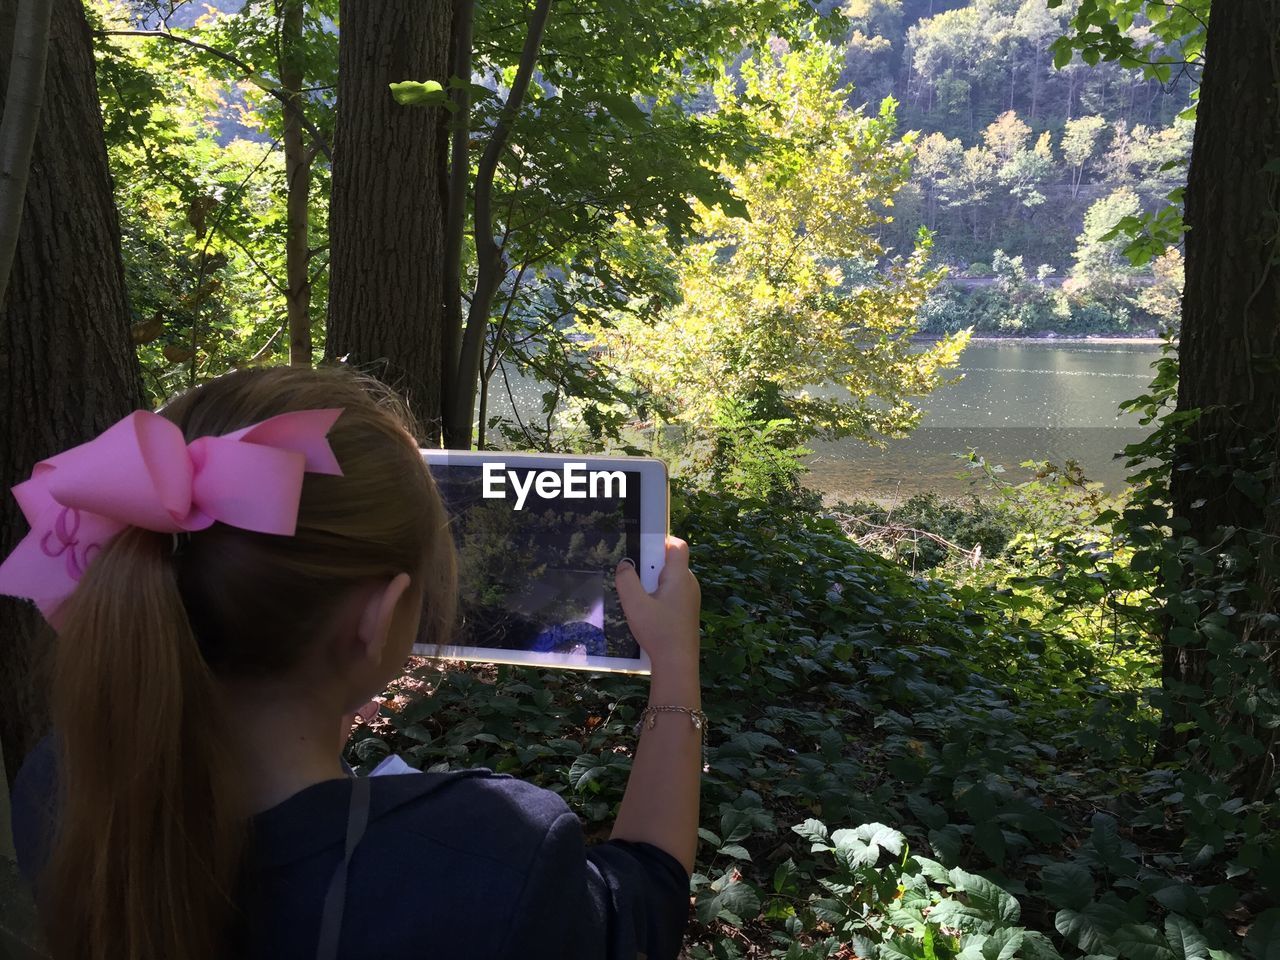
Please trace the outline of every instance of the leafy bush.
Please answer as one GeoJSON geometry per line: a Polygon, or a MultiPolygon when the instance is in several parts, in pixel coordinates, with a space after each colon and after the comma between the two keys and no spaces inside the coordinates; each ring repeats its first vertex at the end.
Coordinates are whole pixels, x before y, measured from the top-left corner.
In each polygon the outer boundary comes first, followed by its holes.
{"type": "MultiPolygon", "coordinates": [[[[1027,926],[1021,903],[1007,889],[987,878],[910,852],[906,836],[881,822],[832,831],[812,817],[791,829],[810,843],[809,851],[778,864],[766,889],[758,892],[732,871],[713,881],[697,873],[692,885],[707,892],[698,902],[702,921],[721,920],[741,927],[743,914],[759,913],[770,925],[770,956],[793,960],[813,960],[847,956],[846,946],[869,960],[1062,960],[1063,955],[1046,934],[1027,926]]],[[[1041,897],[1056,908],[1053,924],[1067,944],[1097,960],[1121,957],[1137,960],[1231,960],[1239,954],[1212,946],[1219,938],[1173,908],[1159,925],[1143,921],[1126,902],[1110,893],[1095,901],[1095,864],[1100,862],[1130,872],[1138,866],[1122,855],[1115,822],[1102,816],[1075,861],[1050,863],[1039,872],[1041,897]]],[[[1260,915],[1244,945],[1249,956],[1265,960],[1275,937],[1280,937],[1280,908],[1260,915]]],[[[742,847],[703,830],[704,839],[718,847],[717,853],[736,859],[748,855],[742,847]]],[[[735,948],[716,950],[701,948],[690,953],[693,958],[740,957],[735,948]]]]}
{"type": "MultiPolygon", "coordinates": [[[[837,523],[802,507],[685,491],[672,500],[672,526],[688,538],[703,592],[704,708],[711,719],[690,957],[736,956],[922,958],[1108,957],[1123,960],[1262,960],[1274,926],[1265,871],[1241,851],[1274,849],[1275,804],[1239,800],[1229,790],[1149,766],[1158,721],[1141,696],[1159,665],[1139,650],[1141,672],[1125,674],[1081,607],[1099,608],[1098,622],[1109,623],[1150,574],[1131,572],[1126,594],[1110,590],[1106,531],[1083,530],[1074,518],[1088,500],[1046,506],[1023,584],[928,580],[852,543],[837,523]],[[803,837],[785,825],[823,822],[880,825],[818,837],[813,823],[803,837]],[[1192,821],[1204,852],[1187,849],[1192,821]],[[1220,831],[1214,845],[1205,844],[1210,823],[1220,831]]],[[[633,678],[475,666],[445,669],[426,661],[393,691],[375,725],[362,729],[348,751],[353,762],[370,763],[392,749],[422,768],[486,766],[533,780],[561,794],[581,814],[589,837],[603,836],[616,812],[629,768],[628,729],[646,700],[646,683],[633,678]]]]}
{"type": "MultiPolygon", "coordinates": [[[[1035,279],[1029,276],[1019,257],[1008,257],[996,250],[995,284],[966,290],[953,284],[941,284],[929,295],[919,312],[920,330],[931,333],[950,333],[969,328],[979,333],[1031,335],[1050,332],[1067,335],[1110,334],[1144,334],[1168,326],[1167,316],[1152,312],[1152,302],[1144,287],[1083,288],[1070,282],[1061,290],[1045,284],[1045,268],[1041,268],[1035,279]]],[[[1154,308],[1167,310],[1162,299],[1154,308]]]]}
{"type": "Polygon", "coordinates": [[[802,459],[812,451],[800,445],[796,422],[785,415],[786,407],[776,396],[776,389],[750,399],[722,398],[716,407],[709,431],[687,433],[682,446],[681,474],[686,482],[743,500],[753,500],[777,505],[797,503],[800,499],[814,505],[821,499],[804,489],[801,480],[807,469],[802,459]]]}
{"type": "Polygon", "coordinates": [[[917,312],[921,333],[942,334],[956,333],[973,325],[973,321],[967,308],[967,296],[958,286],[944,282],[933,289],[917,312]]]}

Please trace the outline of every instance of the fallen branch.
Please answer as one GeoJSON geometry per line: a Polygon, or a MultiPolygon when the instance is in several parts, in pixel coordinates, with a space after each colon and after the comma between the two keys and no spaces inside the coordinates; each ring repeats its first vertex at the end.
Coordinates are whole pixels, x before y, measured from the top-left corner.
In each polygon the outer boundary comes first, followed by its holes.
{"type": "Polygon", "coordinates": [[[886,542],[896,547],[900,542],[925,540],[930,541],[963,558],[967,566],[975,569],[982,560],[982,544],[975,544],[972,549],[967,549],[931,531],[894,523],[877,523],[862,516],[833,512],[826,515],[838,523],[847,536],[860,546],[867,547],[886,542]],[[858,530],[868,531],[861,534],[858,530]]]}

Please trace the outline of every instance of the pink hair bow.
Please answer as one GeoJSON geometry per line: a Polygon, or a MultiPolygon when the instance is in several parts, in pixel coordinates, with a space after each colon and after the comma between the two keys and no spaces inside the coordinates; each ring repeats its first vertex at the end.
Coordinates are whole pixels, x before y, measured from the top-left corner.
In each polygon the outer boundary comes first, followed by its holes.
{"type": "Polygon", "coordinates": [[[304,472],[343,475],[325,435],[343,412],[339,409],[314,409],[285,413],[222,436],[202,436],[188,445],[179,426],[158,414],[142,411],[131,413],[96,438],[36,464],[29,479],[11,489],[32,529],[0,566],[0,593],[33,599],[47,620],[57,628],[58,610],[103,545],[128,525],[168,533],[199,531],[219,522],[245,530],[289,536],[295,533],[304,472]]]}

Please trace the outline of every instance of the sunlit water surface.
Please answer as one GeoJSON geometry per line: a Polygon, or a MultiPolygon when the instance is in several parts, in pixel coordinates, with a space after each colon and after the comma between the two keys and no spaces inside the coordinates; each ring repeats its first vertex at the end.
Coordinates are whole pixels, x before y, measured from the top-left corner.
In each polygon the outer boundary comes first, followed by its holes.
{"type": "Polygon", "coordinates": [[[1159,345],[1091,341],[1064,343],[982,341],[970,344],[960,359],[958,382],[942,387],[918,403],[926,411],[920,426],[906,439],[890,441],[881,450],[853,440],[811,443],[809,484],[829,496],[901,498],[923,490],[960,494],[972,489],[973,472],[954,456],[972,448],[989,463],[1004,466],[1006,479],[1017,480],[1030,475],[1017,465],[1028,460],[1079,461],[1088,477],[1116,490],[1125,484],[1126,467],[1113,455],[1148,434],[1133,414],[1119,414],[1118,404],[1143,394],[1153,375],[1152,363],[1161,355],[1159,345]]]}

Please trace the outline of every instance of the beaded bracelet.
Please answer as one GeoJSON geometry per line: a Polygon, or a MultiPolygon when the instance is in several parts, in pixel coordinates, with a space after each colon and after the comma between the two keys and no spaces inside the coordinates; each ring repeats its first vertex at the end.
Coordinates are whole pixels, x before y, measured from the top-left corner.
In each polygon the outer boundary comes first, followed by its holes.
{"type": "Polygon", "coordinates": [[[684,713],[694,725],[694,730],[699,731],[703,740],[703,747],[707,746],[707,714],[691,707],[669,707],[665,704],[656,706],[652,705],[640,711],[640,719],[636,720],[635,735],[640,737],[640,732],[645,726],[645,721],[649,721],[649,730],[653,730],[654,724],[658,722],[658,713],[684,713]]]}

